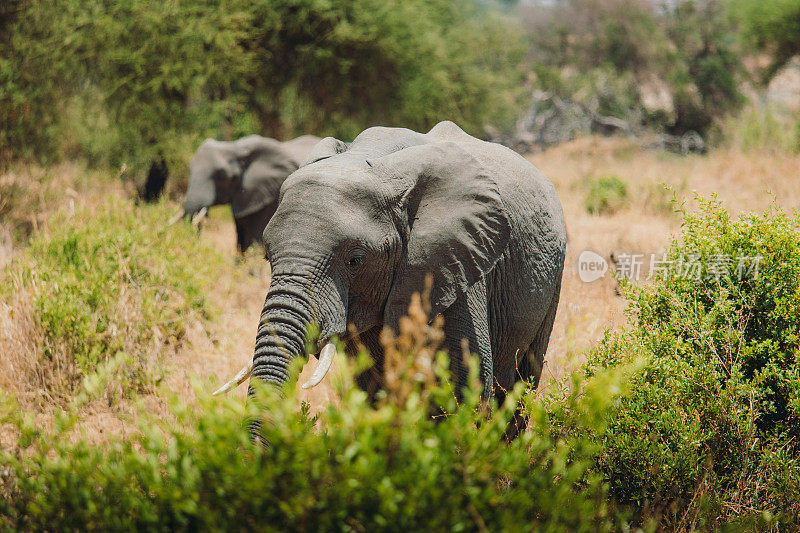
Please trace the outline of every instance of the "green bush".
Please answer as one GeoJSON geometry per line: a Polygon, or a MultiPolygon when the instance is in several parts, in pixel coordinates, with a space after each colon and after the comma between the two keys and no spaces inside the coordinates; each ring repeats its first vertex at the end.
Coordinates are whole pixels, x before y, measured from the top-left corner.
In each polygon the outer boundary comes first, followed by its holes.
{"type": "Polygon", "coordinates": [[[337,135],[349,139],[366,127],[377,124],[405,126],[423,131],[443,119],[453,119],[472,133],[481,134],[486,124],[509,125],[515,118],[522,81],[523,42],[515,23],[491,2],[443,0],[258,0],[196,0],[189,2],[152,2],[148,0],[25,0],[8,19],[8,45],[4,45],[0,26],[0,82],[0,115],[3,119],[0,141],[16,152],[26,148],[43,153],[59,153],[64,145],[96,162],[145,171],[152,160],[164,157],[175,169],[205,136],[229,139],[254,132],[281,138],[299,134],[337,135]],[[51,121],[65,141],[46,133],[51,121]],[[21,72],[36,83],[16,83],[21,72]],[[24,119],[27,130],[18,129],[24,119]]]}
{"type": "MultiPolygon", "coordinates": [[[[271,390],[258,389],[258,399],[245,405],[239,400],[209,397],[198,390],[199,405],[190,408],[175,401],[168,420],[141,415],[136,437],[99,446],[63,438],[75,422],[74,415],[64,414],[51,431],[41,431],[7,399],[0,406],[0,420],[14,427],[19,435],[17,451],[0,450],[5,468],[0,475],[0,525],[8,529],[153,530],[253,530],[390,531],[429,530],[480,531],[491,530],[616,531],[622,523],[604,504],[604,485],[589,471],[589,439],[551,434],[544,411],[533,400],[529,409],[537,423],[509,445],[502,438],[514,405],[498,410],[490,420],[485,417],[477,386],[458,406],[441,364],[434,365],[443,381],[402,379],[399,388],[388,388],[391,399],[373,408],[352,382],[353,368],[342,359],[336,365],[344,370],[334,384],[342,401],[314,418],[298,406],[295,393],[287,389],[285,398],[271,390]],[[261,432],[268,446],[255,445],[248,439],[247,423],[261,414],[254,406],[269,405],[261,432]],[[439,404],[447,416],[431,419],[425,405],[439,404]]],[[[564,401],[570,419],[591,431],[602,431],[602,413],[620,382],[614,372],[564,401]]],[[[88,382],[87,390],[102,389],[103,373],[88,382]]]]}
{"type": "Polygon", "coordinates": [[[584,206],[589,213],[596,214],[613,214],[625,206],[628,201],[628,192],[626,183],[617,176],[612,175],[590,179],[587,184],[588,189],[584,201],[584,206]]]}
{"type": "MultiPolygon", "coordinates": [[[[2,274],[1,297],[19,307],[29,308],[34,321],[28,334],[37,345],[38,365],[58,369],[44,385],[52,397],[70,392],[79,378],[93,372],[97,365],[120,353],[132,359],[123,376],[133,389],[151,388],[160,370],[157,360],[166,347],[180,341],[185,334],[186,321],[193,315],[208,316],[209,306],[204,294],[215,271],[224,266],[217,251],[199,243],[191,228],[181,225],[165,228],[170,209],[167,205],[137,208],[130,202],[108,195],[100,208],[78,210],[74,215],[58,214],[48,224],[49,230],[34,237],[29,246],[2,274]]],[[[26,327],[21,321],[17,327],[26,327]]]]}
{"type": "Polygon", "coordinates": [[[772,516],[790,530],[799,527],[800,499],[797,489],[800,478],[797,442],[800,431],[800,220],[773,209],[764,214],[746,213],[733,220],[717,201],[702,201],[700,214],[684,214],[682,238],[674,240],[651,286],[626,285],[632,327],[617,335],[608,334],[589,356],[588,374],[636,360],[642,365],[632,376],[629,388],[611,414],[608,432],[594,436],[602,449],[596,463],[617,503],[635,508],[640,519],[655,518],[667,529],[712,529],[726,523],[755,524],[772,516]]]}

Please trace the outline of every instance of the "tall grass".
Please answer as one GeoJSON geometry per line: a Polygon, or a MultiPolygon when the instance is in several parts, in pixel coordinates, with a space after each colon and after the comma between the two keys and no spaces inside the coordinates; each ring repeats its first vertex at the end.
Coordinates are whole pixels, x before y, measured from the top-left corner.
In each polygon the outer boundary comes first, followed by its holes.
{"type": "Polygon", "coordinates": [[[738,114],[727,118],[723,123],[722,130],[724,141],[730,147],[746,152],[767,152],[772,151],[793,154],[800,151],[800,120],[796,117],[764,105],[750,104],[738,114]]]}
{"type": "Polygon", "coordinates": [[[218,252],[200,243],[189,226],[164,227],[170,211],[168,205],[137,207],[131,202],[109,194],[100,206],[85,207],[57,214],[47,223],[47,229],[34,236],[29,245],[0,275],[0,322],[3,326],[0,335],[0,350],[5,354],[0,383],[8,389],[39,400],[63,402],[70,396],[81,379],[110,358],[123,354],[128,362],[120,371],[115,382],[119,394],[152,389],[158,382],[163,371],[163,358],[183,341],[187,321],[193,316],[207,317],[211,309],[205,295],[206,288],[222,265],[218,252]]]}

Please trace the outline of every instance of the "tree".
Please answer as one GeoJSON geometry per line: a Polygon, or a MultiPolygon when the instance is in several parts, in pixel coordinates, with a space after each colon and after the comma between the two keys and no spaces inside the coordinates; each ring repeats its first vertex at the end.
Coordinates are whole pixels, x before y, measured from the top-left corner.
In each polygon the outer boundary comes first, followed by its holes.
{"type": "MultiPolygon", "coordinates": [[[[381,124],[403,126],[424,130],[444,118],[457,121],[471,133],[481,134],[485,125],[503,126],[515,117],[522,80],[523,45],[519,32],[504,12],[491,2],[446,0],[202,0],[152,3],[146,0],[54,0],[28,0],[25,14],[42,19],[49,36],[47,61],[64,67],[58,77],[77,87],[78,112],[70,130],[81,152],[113,165],[124,163],[143,172],[162,157],[169,163],[185,161],[200,139],[207,136],[228,138],[256,132],[280,138],[307,132],[351,138],[368,125],[381,124]]],[[[37,38],[20,25],[19,41],[29,43],[37,38]]],[[[9,63],[17,69],[21,60],[10,56],[9,63]]]]}
{"type": "Polygon", "coordinates": [[[742,28],[742,33],[745,40],[760,50],[769,52],[772,56],[772,62],[763,75],[766,82],[768,80],[795,55],[800,54],[800,3],[796,0],[772,0],[768,1],[754,0],[733,0],[731,4],[731,12],[742,28]]]}

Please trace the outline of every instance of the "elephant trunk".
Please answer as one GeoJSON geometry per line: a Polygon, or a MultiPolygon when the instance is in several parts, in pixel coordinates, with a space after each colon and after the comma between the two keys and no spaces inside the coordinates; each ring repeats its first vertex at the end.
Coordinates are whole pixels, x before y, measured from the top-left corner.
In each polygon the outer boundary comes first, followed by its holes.
{"type": "MultiPolygon", "coordinates": [[[[252,364],[252,377],[280,386],[287,382],[290,363],[297,357],[306,355],[305,344],[308,327],[313,323],[319,326],[321,339],[327,341],[334,335],[343,334],[346,329],[346,300],[341,291],[341,285],[328,276],[320,276],[315,268],[303,274],[281,274],[279,265],[275,273],[262,311],[252,364]]],[[[335,350],[334,345],[328,344],[322,349],[317,370],[303,388],[309,388],[319,383],[330,366],[335,350]]]]}
{"type": "Polygon", "coordinates": [[[190,181],[183,206],[184,215],[193,220],[202,210],[206,210],[217,203],[216,193],[213,182],[206,183],[204,180],[195,179],[190,181]]]}
{"type": "Polygon", "coordinates": [[[308,289],[300,279],[294,279],[290,277],[274,276],[261,315],[254,352],[252,377],[279,386],[283,385],[288,379],[289,366],[296,357],[304,355],[305,339],[307,328],[315,319],[309,300],[308,289]]]}
{"type": "MultiPolygon", "coordinates": [[[[323,339],[329,340],[332,334],[344,332],[346,310],[342,304],[344,298],[336,297],[339,293],[333,280],[317,279],[313,290],[308,280],[316,278],[312,275],[303,276],[275,274],[262,310],[253,357],[236,375],[212,394],[217,395],[227,392],[251,377],[281,387],[289,378],[289,367],[295,357],[305,355],[306,333],[310,324],[316,321],[322,321],[320,334],[323,339]],[[320,305],[325,311],[319,313],[320,305]]],[[[317,366],[311,377],[301,388],[308,389],[320,383],[331,366],[336,350],[335,345],[329,342],[321,350],[317,366]]],[[[252,385],[249,390],[249,395],[253,395],[252,385]]]]}

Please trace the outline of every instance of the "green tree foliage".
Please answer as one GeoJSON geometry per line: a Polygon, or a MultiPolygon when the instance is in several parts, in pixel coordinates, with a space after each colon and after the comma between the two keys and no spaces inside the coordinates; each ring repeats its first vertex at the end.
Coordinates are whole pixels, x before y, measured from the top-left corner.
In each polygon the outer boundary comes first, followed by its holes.
{"type": "Polygon", "coordinates": [[[726,17],[721,3],[714,1],[683,1],[666,14],[666,32],[671,43],[677,43],[669,64],[670,71],[666,76],[674,88],[676,103],[676,116],[672,131],[682,132],[690,130],[705,131],[726,113],[737,109],[744,100],[738,88],[743,72],[740,58],[735,48],[735,34],[726,17]]]}
{"type": "MultiPolygon", "coordinates": [[[[201,0],[194,2],[143,2],[135,0],[116,2],[101,0],[82,2],[62,0],[58,8],[66,11],[69,24],[64,28],[62,57],[80,57],[80,67],[72,74],[88,81],[87,91],[79,95],[105,122],[89,122],[88,127],[100,131],[93,150],[115,166],[124,163],[144,166],[161,154],[186,156],[180,151],[187,135],[192,141],[219,129],[228,107],[240,103],[229,97],[237,88],[236,83],[247,63],[240,56],[239,41],[246,36],[246,23],[240,13],[231,12],[223,2],[201,0]]],[[[83,110],[82,115],[91,117],[91,110],[83,110]]]]}
{"type": "Polygon", "coordinates": [[[60,115],[57,111],[70,91],[71,84],[65,77],[65,72],[71,71],[73,66],[68,58],[52,61],[52,51],[55,47],[50,38],[53,29],[58,27],[59,14],[36,9],[37,0],[11,0],[0,4],[0,165],[14,156],[28,158],[37,157],[41,160],[50,160],[58,158],[54,152],[59,150],[60,115]]]}
{"type": "Polygon", "coordinates": [[[738,83],[742,70],[739,57],[734,48],[735,35],[720,2],[687,0],[662,4],[641,0],[564,0],[557,2],[543,2],[532,9],[527,27],[531,30],[532,54],[539,64],[535,69],[538,83],[544,88],[578,100],[587,105],[596,99],[598,112],[634,121],[640,120],[678,134],[691,130],[706,132],[724,113],[736,109],[741,103],[738,83]],[[671,109],[654,109],[646,102],[642,92],[642,87],[668,93],[672,101],[671,109]],[[613,87],[613,91],[605,91],[603,87],[613,87]]]}
{"type": "Polygon", "coordinates": [[[607,63],[619,70],[634,70],[645,67],[659,54],[666,41],[651,5],[640,0],[566,0],[558,2],[543,2],[532,15],[534,27],[539,30],[531,36],[534,47],[532,51],[537,59],[543,62],[561,65],[579,65],[583,67],[597,67],[607,63]]]}
{"type": "MultiPolygon", "coordinates": [[[[348,139],[371,124],[399,125],[424,130],[444,118],[455,120],[473,133],[481,133],[484,125],[508,123],[515,111],[524,49],[514,24],[489,2],[442,0],[257,0],[198,0],[186,2],[40,0],[26,0],[11,22],[17,54],[3,53],[5,69],[18,69],[45,40],[24,21],[35,17],[47,36],[45,61],[65,68],[57,80],[44,71],[46,97],[59,101],[63,94],[46,88],[64,82],[78,89],[73,120],[70,129],[81,152],[89,152],[114,164],[148,162],[160,154],[184,161],[198,139],[211,135],[226,138],[257,132],[281,138],[301,133],[334,134],[348,139]]],[[[35,129],[5,142],[14,149],[37,134],[35,129]]],[[[34,97],[21,88],[17,108],[27,105],[23,98],[34,97]]],[[[61,106],[41,107],[52,116],[62,111],[61,106]]]]}
{"type": "Polygon", "coordinates": [[[731,0],[731,11],[738,23],[742,26],[744,37],[758,48],[769,52],[774,60],[765,73],[767,81],[793,56],[800,53],[800,3],[796,0],[772,0],[768,1],[750,0],[731,0]]]}
{"type": "Polygon", "coordinates": [[[748,213],[733,220],[716,201],[707,201],[699,214],[685,214],[682,239],[675,239],[666,257],[668,264],[649,287],[627,286],[632,327],[621,334],[608,335],[589,357],[588,374],[635,361],[640,365],[611,415],[608,432],[595,436],[602,449],[596,458],[599,470],[608,482],[612,498],[621,504],[633,506],[641,520],[656,518],[666,529],[708,529],[739,521],[752,527],[765,518],[781,521],[788,530],[797,529],[800,512],[800,459],[797,444],[800,428],[800,221],[775,210],[762,214],[748,213]]]}

